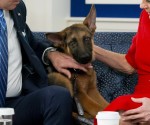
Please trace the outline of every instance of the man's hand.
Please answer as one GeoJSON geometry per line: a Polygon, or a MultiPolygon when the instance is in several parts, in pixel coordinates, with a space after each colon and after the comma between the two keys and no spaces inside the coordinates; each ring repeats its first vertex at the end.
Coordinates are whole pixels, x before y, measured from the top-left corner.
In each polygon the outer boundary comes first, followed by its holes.
{"type": "Polygon", "coordinates": [[[48,57],[53,65],[57,71],[64,74],[69,78],[71,78],[71,74],[69,70],[68,69],[68,68],[79,69],[85,72],[87,72],[87,68],[92,68],[91,64],[88,64],[82,65],[78,63],[71,57],[67,55],[57,51],[53,51],[55,52],[50,52],[48,53],[48,57]]]}
{"type": "Polygon", "coordinates": [[[122,119],[125,121],[131,121],[133,123],[149,123],[150,121],[150,98],[149,98],[143,97],[145,98],[132,98],[132,101],[136,103],[142,103],[142,106],[138,107],[139,108],[129,110],[124,112],[123,114],[122,112],[122,119]]]}

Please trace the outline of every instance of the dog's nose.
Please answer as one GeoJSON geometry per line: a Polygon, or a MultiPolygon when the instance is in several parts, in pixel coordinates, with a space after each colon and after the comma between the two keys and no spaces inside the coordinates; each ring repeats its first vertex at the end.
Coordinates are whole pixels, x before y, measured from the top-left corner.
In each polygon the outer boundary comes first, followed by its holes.
{"type": "Polygon", "coordinates": [[[90,54],[86,53],[87,54],[84,54],[79,57],[79,61],[81,64],[85,64],[90,62],[92,58],[90,54]]]}

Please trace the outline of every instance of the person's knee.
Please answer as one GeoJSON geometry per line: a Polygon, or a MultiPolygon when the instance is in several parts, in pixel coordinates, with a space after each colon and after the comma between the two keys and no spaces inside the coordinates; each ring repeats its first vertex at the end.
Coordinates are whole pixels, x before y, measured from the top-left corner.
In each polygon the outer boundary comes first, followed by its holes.
{"type": "MultiPolygon", "coordinates": [[[[62,114],[67,115],[68,118],[71,114],[72,110],[72,100],[71,96],[69,92],[66,88],[58,86],[51,86],[44,88],[41,93],[42,93],[42,98],[43,96],[41,104],[42,108],[43,109],[47,109],[46,110],[47,111],[52,112],[58,112],[59,114],[62,113],[62,114]]],[[[45,110],[43,110],[44,112],[45,110]]]]}
{"type": "Polygon", "coordinates": [[[46,88],[42,89],[42,94],[44,98],[42,99],[47,100],[51,102],[54,102],[58,104],[71,104],[72,103],[72,99],[70,94],[68,90],[66,88],[58,86],[52,85],[53,86],[44,87],[46,88]]]}

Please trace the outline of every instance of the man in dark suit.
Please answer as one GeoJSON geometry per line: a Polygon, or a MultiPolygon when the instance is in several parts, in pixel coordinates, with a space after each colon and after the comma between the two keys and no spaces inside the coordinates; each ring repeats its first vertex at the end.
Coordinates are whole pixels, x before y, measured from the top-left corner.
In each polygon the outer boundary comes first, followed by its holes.
{"type": "MultiPolygon", "coordinates": [[[[32,33],[26,23],[26,8],[22,0],[0,0],[0,11],[4,13],[5,20],[7,25],[8,51],[8,71],[6,101],[5,107],[11,107],[15,109],[15,114],[13,118],[13,125],[71,125],[72,104],[72,100],[70,94],[65,88],[52,85],[48,86],[47,76],[42,59],[43,55],[43,60],[49,58],[55,68],[69,77],[70,77],[70,73],[66,68],[75,68],[80,69],[85,71],[85,69],[70,58],[65,55],[60,54],[59,52],[55,52],[51,47],[50,49],[51,43],[46,41],[36,41],[32,33]],[[53,60],[54,53],[58,57],[53,60]],[[63,65],[57,65],[60,63],[60,59],[63,65]],[[50,53],[53,53],[52,58],[50,53]]],[[[0,38],[2,37],[0,33],[0,38]]]]}

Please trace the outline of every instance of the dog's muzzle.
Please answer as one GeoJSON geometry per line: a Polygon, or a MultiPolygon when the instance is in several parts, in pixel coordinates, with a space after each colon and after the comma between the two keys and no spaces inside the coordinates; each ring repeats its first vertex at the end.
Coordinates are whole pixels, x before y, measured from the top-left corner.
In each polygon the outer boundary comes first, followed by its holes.
{"type": "Polygon", "coordinates": [[[77,59],[77,61],[81,64],[86,64],[90,62],[91,62],[92,58],[91,54],[85,53],[87,54],[80,55],[77,59]]]}

